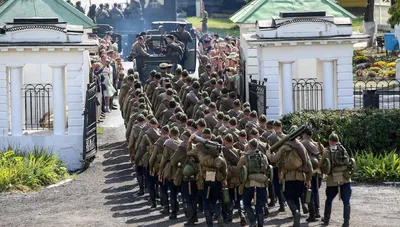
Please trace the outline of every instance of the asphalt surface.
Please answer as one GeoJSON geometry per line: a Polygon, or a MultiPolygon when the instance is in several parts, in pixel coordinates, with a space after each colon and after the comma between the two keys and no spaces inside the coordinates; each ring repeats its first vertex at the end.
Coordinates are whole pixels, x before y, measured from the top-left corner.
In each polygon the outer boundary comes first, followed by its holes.
{"type": "MultiPolygon", "coordinates": [[[[159,213],[160,208],[151,211],[147,201],[147,196],[137,197],[133,194],[138,190],[134,171],[130,163],[124,137],[125,130],[119,111],[112,111],[102,125],[105,133],[98,136],[99,150],[96,158],[87,170],[79,175],[72,181],[57,187],[44,189],[40,191],[26,194],[14,194],[6,193],[0,194],[0,225],[9,227],[18,226],[58,226],[134,226],[183,226],[185,219],[181,208],[177,221],[169,221],[167,217],[159,213]]],[[[353,185],[351,226],[369,227],[374,226],[399,226],[400,220],[399,214],[400,210],[400,188],[379,186],[369,186],[353,185]]],[[[285,213],[277,213],[278,206],[271,209],[271,213],[265,222],[265,226],[291,226],[292,220],[287,209],[285,213]]],[[[340,226],[342,222],[342,210],[341,201],[335,199],[330,226],[340,226]]],[[[305,220],[307,216],[302,215],[302,226],[321,226],[321,222],[307,224],[305,220]]],[[[205,226],[203,214],[199,214],[200,222],[199,226],[205,226]]],[[[236,214],[234,223],[226,226],[238,226],[239,219],[236,214]]],[[[324,204],[324,185],[321,189],[321,204],[324,204]]]]}

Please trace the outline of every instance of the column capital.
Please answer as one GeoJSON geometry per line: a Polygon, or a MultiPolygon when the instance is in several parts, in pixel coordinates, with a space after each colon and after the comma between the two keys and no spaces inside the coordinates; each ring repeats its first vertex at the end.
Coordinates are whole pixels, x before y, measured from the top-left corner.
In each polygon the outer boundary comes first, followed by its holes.
{"type": "Polygon", "coordinates": [[[325,62],[332,62],[338,59],[334,58],[319,58],[320,61],[325,62]]]}
{"type": "Polygon", "coordinates": [[[24,67],[24,64],[9,64],[11,65],[6,65],[6,67],[13,69],[20,68],[24,67]]]}
{"type": "Polygon", "coordinates": [[[48,64],[49,67],[54,68],[62,68],[66,66],[66,64],[58,63],[54,63],[52,64],[48,64]]]}

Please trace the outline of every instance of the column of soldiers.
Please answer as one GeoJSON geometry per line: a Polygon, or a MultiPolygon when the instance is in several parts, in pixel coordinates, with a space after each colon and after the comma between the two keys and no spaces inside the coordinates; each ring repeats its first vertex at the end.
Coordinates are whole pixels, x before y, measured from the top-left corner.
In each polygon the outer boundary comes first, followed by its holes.
{"type": "MultiPolygon", "coordinates": [[[[228,92],[225,87],[216,86],[219,82],[212,74],[208,81],[199,82],[188,75],[187,71],[178,68],[173,75],[168,64],[163,63],[159,66],[161,72],[151,71],[149,80],[143,86],[132,74],[126,78],[120,92],[121,109],[126,128],[126,136],[131,161],[135,168],[139,191],[137,196],[142,196],[147,191],[151,208],[161,207],[160,214],[169,215],[169,219],[177,219],[178,209],[183,208],[187,221],[184,226],[194,226],[198,221],[198,213],[203,212],[207,226],[212,226],[215,221],[220,226],[232,222],[234,211],[238,213],[241,226],[262,226],[269,213],[268,209],[279,202],[279,212],[284,212],[286,203],[294,218],[293,226],[300,226],[300,209],[309,213],[308,222],[313,222],[320,218],[320,211],[318,190],[322,180],[322,173],[328,174],[328,196],[325,207],[325,216],[322,220],[325,224],[329,224],[332,200],[339,192],[345,206],[343,226],[349,226],[350,212],[350,177],[332,179],[334,170],[349,171],[335,164],[327,168],[321,168],[321,163],[339,150],[337,134],[330,137],[330,147],[326,148],[311,139],[311,130],[305,129],[298,137],[289,139],[283,132],[281,121],[267,120],[265,115],[259,116],[256,111],[251,111],[249,103],[243,103],[228,92]],[[308,202],[301,198],[308,188],[312,192],[308,202]],[[181,207],[178,201],[180,193],[183,202],[181,207]]],[[[295,132],[297,128],[292,128],[288,134],[295,132]]]]}

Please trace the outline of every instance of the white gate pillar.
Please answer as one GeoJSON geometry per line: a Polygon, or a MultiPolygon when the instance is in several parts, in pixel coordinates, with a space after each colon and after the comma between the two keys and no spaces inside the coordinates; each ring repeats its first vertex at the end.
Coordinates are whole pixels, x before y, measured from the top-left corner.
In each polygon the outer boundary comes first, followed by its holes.
{"type": "Polygon", "coordinates": [[[56,64],[54,65],[48,65],[52,68],[53,84],[53,131],[54,135],[65,135],[66,129],[65,127],[66,123],[65,102],[65,98],[64,77],[65,65],[61,64],[56,64]]]}
{"type": "Polygon", "coordinates": [[[335,94],[334,90],[335,86],[334,79],[334,59],[321,59],[321,60],[323,64],[323,108],[326,109],[336,109],[335,106],[335,94]]]}
{"type": "Polygon", "coordinates": [[[281,62],[282,66],[282,114],[287,114],[293,112],[293,98],[292,73],[292,69],[293,61],[288,61],[290,62],[281,62]]]}
{"type": "Polygon", "coordinates": [[[10,86],[11,92],[10,90],[11,96],[11,132],[12,136],[22,136],[23,134],[22,121],[22,83],[23,69],[23,65],[10,65],[6,66],[10,69],[10,86]]]}

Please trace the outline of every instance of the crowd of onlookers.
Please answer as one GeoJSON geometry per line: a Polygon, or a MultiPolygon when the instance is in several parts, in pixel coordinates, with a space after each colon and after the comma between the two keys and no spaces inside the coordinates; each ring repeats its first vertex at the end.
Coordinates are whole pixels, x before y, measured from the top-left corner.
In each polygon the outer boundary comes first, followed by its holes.
{"type": "Polygon", "coordinates": [[[200,63],[198,71],[199,71],[199,81],[207,81],[207,77],[215,77],[218,82],[219,78],[223,81],[223,85],[228,88],[229,92],[234,91],[239,98],[242,94],[241,93],[243,84],[241,83],[240,60],[240,56],[239,52],[240,48],[240,39],[231,37],[228,35],[224,38],[222,38],[217,34],[212,33],[212,35],[206,34],[201,35],[199,42],[198,54],[200,55],[199,61],[200,63]]]}
{"type": "Polygon", "coordinates": [[[112,110],[116,110],[117,106],[113,102],[118,90],[121,85],[122,81],[125,77],[125,74],[122,62],[124,61],[119,57],[118,48],[116,40],[112,39],[111,35],[105,35],[104,39],[96,37],[99,41],[99,45],[95,51],[90,52],[91,64],[91,71],[90,76],[91,82],[95,82],[97,86],[97,94],[98,106],[97,117],[100,122],[105,118],[105,113],[109,112],[112,110]]]}
{"type": "MultiPolygon", "coordinates": [[[[132,19],[143,19],[142,12],[142,6],[139,0],[132,0],[124,5],[115,3],[111,5],[108,3],[98,5],[94,4],[88,7],[87,16],[95,22],[98,18],[102,19],[106,18],[115,19],[125,19],[123,18],[132,19]]],[[[66,1],[77,9],[84,14],[86,13],[80,1],[78,1],[74,4],[69,0],[66,1]]]]}

